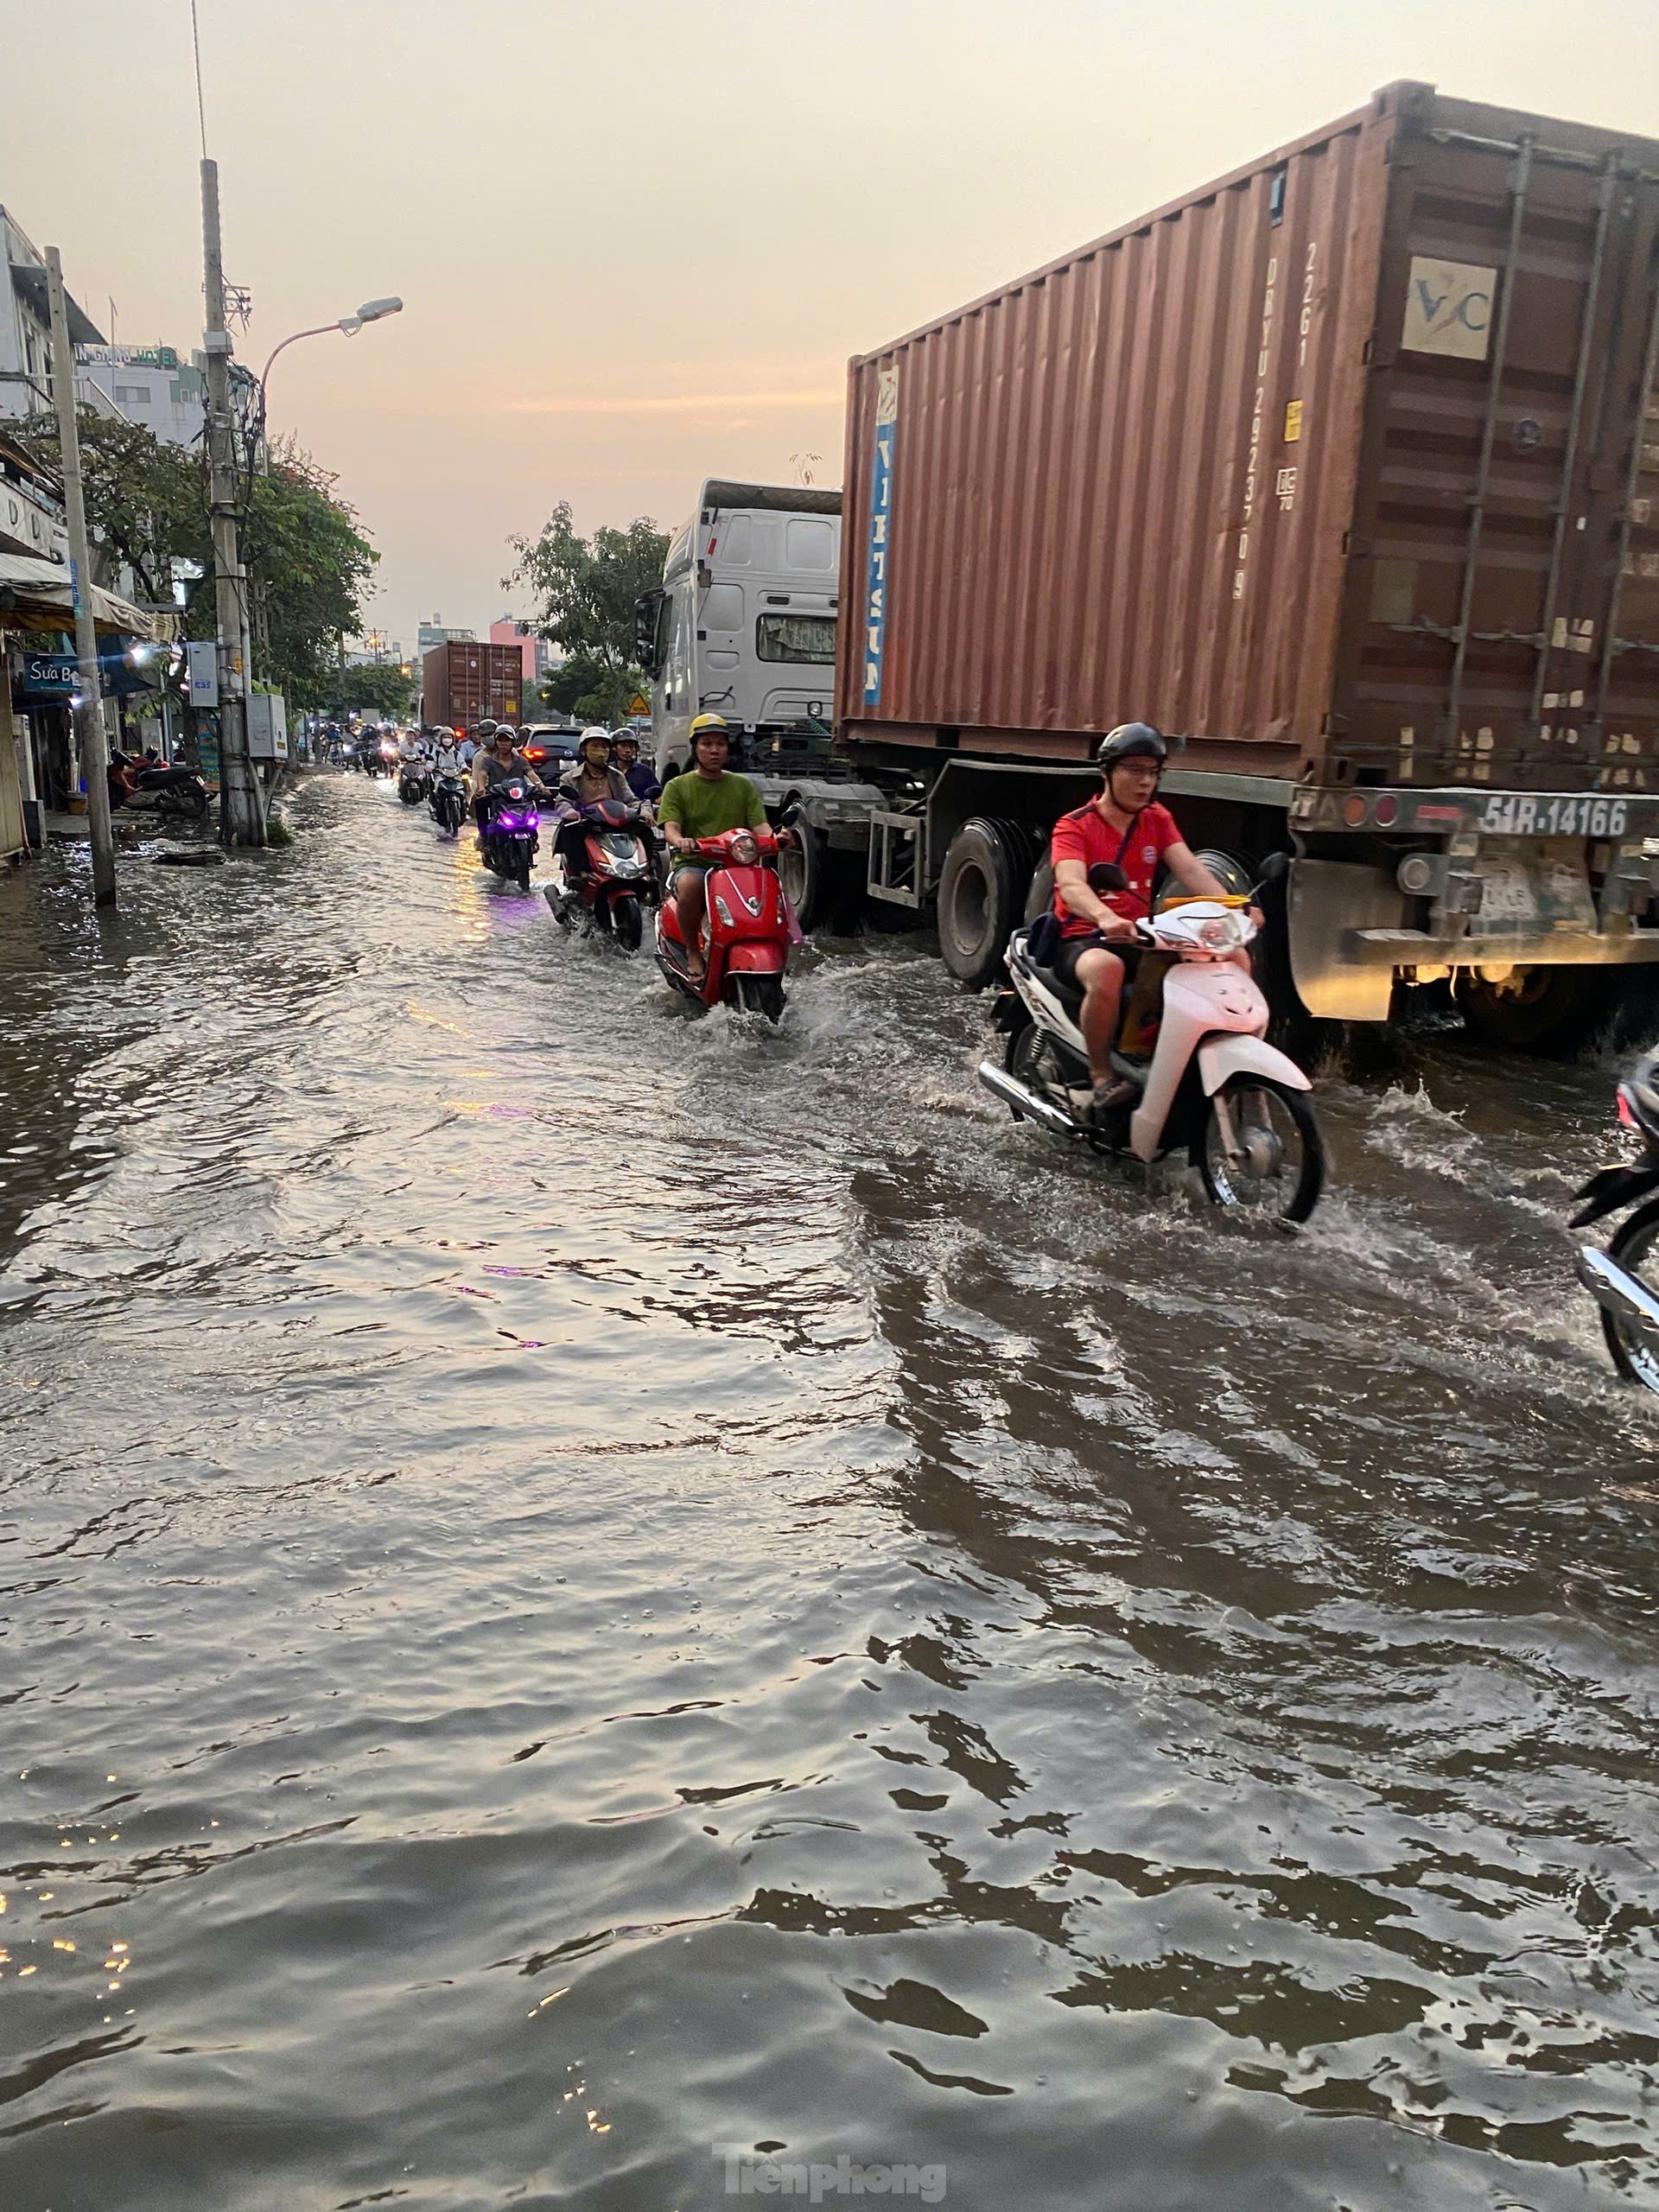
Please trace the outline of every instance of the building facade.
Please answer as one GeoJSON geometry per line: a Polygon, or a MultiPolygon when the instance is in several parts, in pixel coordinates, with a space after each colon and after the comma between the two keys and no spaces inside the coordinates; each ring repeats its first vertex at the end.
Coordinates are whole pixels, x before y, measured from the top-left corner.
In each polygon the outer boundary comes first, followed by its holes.
{"type": "MultiPolygon", "coordinates": [[[[5,207],[0,205],[0,250],[5,260],[5,296],[0,300],[0,418],[16,420],[42,413],[52,406],[50,315],[45,257],[5,207]]],[[[105,344],[100,333],[71,296],[67,299],[71,345],[93,346],[105,344]]],[[[90,400],[103,413],[116,414],[114,401],[90,400]]]]}
{"type": "Polygon", "coordinates": [[[470,628],[442,627],[439,615],[435,613],[429,622],[423,620],[418,624],[416,637],[416,658],[423,658],[426,652],[439,645],[454,642],[468,643],[475,642],[475,632],[470,628]]]}
{"type": "Polygon", "coordinates": [[[492,623],[489,632],[489,642],[512,645],[521,650],[524,683],[528,685],[545,673],[550,664],[551,647],[547,640],[525,632],[520,619],[505,616],[492,623]]]}
{"type": "Polygon", "coordinates": [[[162,442],[187,448],[200,442],[205,434],[206,394],[203,372],[168,346],[134,347],[89,343],[76,347],[76,387],[78,400],[101,411],[116,413],[146,429],[162,442]]]}

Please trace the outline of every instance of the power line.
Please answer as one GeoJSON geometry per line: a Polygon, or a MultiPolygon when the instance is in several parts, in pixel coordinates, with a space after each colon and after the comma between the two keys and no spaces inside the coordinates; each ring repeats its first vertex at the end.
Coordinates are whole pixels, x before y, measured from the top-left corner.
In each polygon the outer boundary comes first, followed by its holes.
{"type": "Polygon", "coordinates": [[[191,10],[195,76],[202,158],[207,158],[198,15],[197,0],[191,0],[191,10]]]}

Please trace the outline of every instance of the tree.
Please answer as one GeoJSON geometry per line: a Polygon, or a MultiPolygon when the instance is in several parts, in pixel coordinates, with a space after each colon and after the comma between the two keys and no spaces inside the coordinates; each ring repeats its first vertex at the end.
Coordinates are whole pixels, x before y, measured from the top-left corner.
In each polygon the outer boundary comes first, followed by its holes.
{"type": "Polygon", "coordinates": [[[669,538],[648,518],[637,518],[626,531],[601,526],[589,541],[575,531],[570,505],[560,501],[536,539],[517,536],[509,541],[518,557],[503,588],[529,587],[537,603],[532,620],[537,634],[563,647],[568,658],[543,685],[550,704],[609,723],[623,718],[630,696],[646,681],[635,659],[635,601],[659,584],[669,538]]]}
{"type": "Polygon", "coordinates": [[[364,622],[363,595],[379,556],[357,529],[354,512],[334,494],[335,480],[291,440],[271,451],[270,474],[255,474],[242,548],[265,634],[264,652],[255,652],[260,673],[298,706],[324,705],[339,670],[335,657],[338,637],[359,632],[364,622]]]}
{"type": "MultiPolygon", "coordinates": [[[[257,674],[301,707],[323,704],[335,665],[336,640],[361,628],[363,592],[378,556],[356,526],[356,514],[334,493],[334,480],[292,441],[270,450],[268,474],[254,471],[246,480],[240,550],[252,591],[257,674]]],[[[192,563],[200,570],[181,613],[187,639],[216,634],[207,468],[205,453],[159,442],[147,428],[82,408],[77,410],[88,521],[109,578],[130,567],[138,598],[159,604],[171,603],[174,562],[192,563]]],[[[38,460],[55,470],[60,467],[55,416],[32,417],[15,432],[38,460]]]]}
{"type": "Polygon", "coordinates": [[[334,712],[354,707],[372,709],[385,719],[407,720],[412,709],[416,687],[413,677],[404,674],[397,664],[383,663],[337,667],[331,671],[325,703],[334,712]]]}
{"type": "MultiPolygon", "coordinates": [[[[550,709],[584,720],[605,720],[608,724],[621,718],[606,704],[615,687],[615,672],[596,656],[584,652],[569,654],[539,681],[542,699],[550,709]]],[[[631,690],[634,679],[630,672],[626,689],[631,690]]]]}

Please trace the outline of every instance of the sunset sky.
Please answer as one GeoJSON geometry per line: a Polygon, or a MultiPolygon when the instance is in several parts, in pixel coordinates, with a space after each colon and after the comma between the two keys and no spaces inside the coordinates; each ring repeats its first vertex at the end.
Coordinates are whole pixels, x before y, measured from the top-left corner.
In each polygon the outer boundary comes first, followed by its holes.
{"type": "MultiPolygon", "coordinates": [[[[722,0],[702,7],[660,0],[199,0],[208,149],[220,162],[227,275],[252,291],[255,321],[238,352],[257,369],[279,338],[382,293],[402,293],[406,312],[357,336],[312,340],[285,354],[271,379],[271,417],[333,470],[383,556],[373,619],[410,648],[418,615],[481,628],[505,607],[506,540],[568,497],[581,524],[681,518],[705,474],[792,480],[792,456],[817,454],[817,481],[840,482],[845,359],[1333,116],[1395,77],[1659,137],[1659,0],[1335,0],[1292,11],[1225,1],[722,0]]],[[[121,343],[200,343],[199,137],[188,0],[0,0],[0,50],[30,55],[4,94],[0,197],[39,245],[59,245],[72,289],[121,343]]]]}

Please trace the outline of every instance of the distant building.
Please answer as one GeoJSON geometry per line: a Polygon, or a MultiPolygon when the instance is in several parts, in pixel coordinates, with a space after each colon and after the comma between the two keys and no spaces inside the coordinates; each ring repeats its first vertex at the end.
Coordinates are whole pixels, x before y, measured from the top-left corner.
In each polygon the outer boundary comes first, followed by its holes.
{"type": "Polygon", "coordinates": [[[76,347],[76,390],[81,403],[98,407],[101,399],[121,416],[146,428],[162,442],[188,448],[202,440],[205,429],[205,379],[200,368],[181,359],[171,346],[135,347],[86,344],[76,347]]]}
{"type": "Polygon", "coordinates": [[[423,620],[417,626],[416,657],[423,656],[435,646],[449,642],[475,643],[475,632],[472,628],[441,627],[439,616],[435,613],[429,624],[423,620]]]}
{"type": "MultiPolygon", "coordinates": [[[[5,207],[0,205],[0,251],[5,261],[5,296],[0,300],[0,417],[15,420],[41,413],[52,406],[50,315],[45,258],[5,207]]],[[[71,345],[99,346],[105,342],[100,333],[71,296],[67,300],[71,345]]],[[[117,412],[113,401],[89,401],[105,415],[117,412]]]]}
{"type": "Polygon", "coordinates": [[[523,682],[528,685],[545,673],[550,664],[551,647],[547,640],[525,632],[524,625],[517,618],[504,616],[491,625],[489,633],[490,643],[514,645],[521,649],[523,663],[523,682]]]}

